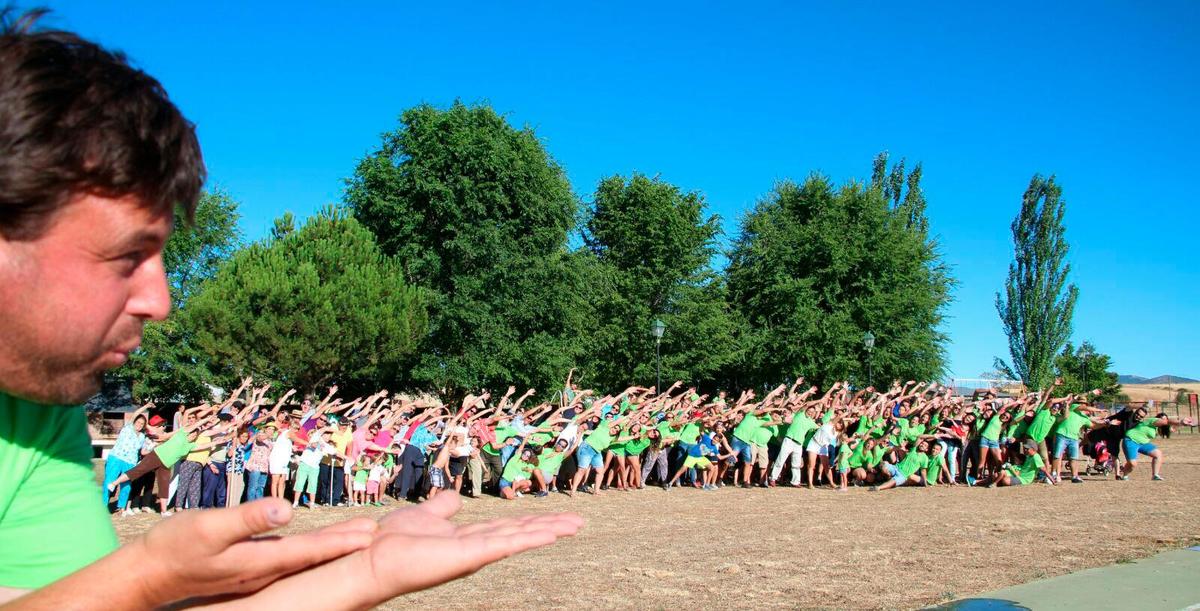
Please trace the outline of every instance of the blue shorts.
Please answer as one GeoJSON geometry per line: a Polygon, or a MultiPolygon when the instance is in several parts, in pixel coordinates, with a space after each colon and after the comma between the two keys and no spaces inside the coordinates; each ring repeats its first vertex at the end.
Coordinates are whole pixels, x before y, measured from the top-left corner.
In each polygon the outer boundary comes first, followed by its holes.
{"type": "Polygon", "coordinates": [[[1059,434],[1056,437],[1054,458],[1061,458],[1066,450],[1070,450],[1069,458],[1074,459],[1079,459],[1079,441],[1076,439],[1071,439],[1059,434]]]}
{"type": "Polygon", "coordinates": [[[884,463],[883,466],[886,473],[890,476],[897,486],[903,486],[907,481],[909,479],[899,472],[898,468],[890,463],[884,463]]]}
{"type": "Polygon", "coordinates": [[[506,488],[511,488],[513,483],[503,478],[499,478],[499,486],[501,489],[506,488]]]}
{"type": "Polygon", "coordinates": [[[1127,460],[1135,460],[1139,454],[1149,456],[1158,448],[1152,443],[1140,444],[1128,438],[1123,438],[1122,443],[1127,460]]]}
{"type": "Polygon", "coordinates": [[[981,448],[996,449],[1001,449],[1001,444],[999,440],[991,440],[980,438],[979,443],[981,448]]]}
{"type": "Polygon", "coordinates": [[[735,437],[731,441],[730,446],[734,453],[741,458],[742,462],[753,462],[754,457],[753,450],[753,446],[735,437]]]}
{"type": "Polygon", "coordinates": [[[586,443],[582,443],[576,453],[577,463],[577,468],[581,469],[590,468],[599,469],[603,468],[604,462],[600,453],[586,443]]]}

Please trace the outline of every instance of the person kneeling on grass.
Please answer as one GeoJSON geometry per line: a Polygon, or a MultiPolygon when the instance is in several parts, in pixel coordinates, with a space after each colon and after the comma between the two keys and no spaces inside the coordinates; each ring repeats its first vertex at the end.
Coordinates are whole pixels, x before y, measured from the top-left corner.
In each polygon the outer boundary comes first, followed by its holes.
{"type": "Polygon", "coordinates": [[[895,464],[884,462],[882,467],[891,479],[880,485],[871,487],[870,491],[879,491],[909,484],[919,484],[928,485],[926,478],[926,472],[930,460],[928,454],[929,445],[926,440],[922,439],[917,441],[912,449],[908,450],[902,459],[895,464]]]}
{"type": "Polygon", "coordinates": [[[500,496],[508,501],[514,499],[531,488],[530,474],[538,464],[538,460],[532,448],[522,447],[519,452],[506,463],[500,480],[500,496]]]}
{"type": "MultiPolygon", "coordinates": [[[[1191,418],[1172,418],[1161,412],[1154,417],[1148,417],[1149,411],[1146,407],[1140,407],[1133,415],[1131,425],[1122,441],[1122,447],[1127,460],[1117,479],[1126,481],[1136,466],[1139,455],[1151,456],[1152,481],[1162,481],[1161,470],[1164,454],[1152,442],[1159,431],[1159,427],[1168,427],[1172,425],[1195,426],[1197,422],[1191,418]]],[[[1118,425],[1120,421],[1112,420],[1109,424],[1118,425]]]]}
{"type": "Polygon", "coordinates": [[[1039,452],[1039,444],[1035,441],[1027,439],[1022,443],[1023,461],[1019,466],[1007,465],[995,474],[995,478],[987,484],[988,487],[999,486],[1018,486],[1032,484],[1040,473],[1047,484],[1054,485],[1054,480],[1051,476],[1039,452]]]}

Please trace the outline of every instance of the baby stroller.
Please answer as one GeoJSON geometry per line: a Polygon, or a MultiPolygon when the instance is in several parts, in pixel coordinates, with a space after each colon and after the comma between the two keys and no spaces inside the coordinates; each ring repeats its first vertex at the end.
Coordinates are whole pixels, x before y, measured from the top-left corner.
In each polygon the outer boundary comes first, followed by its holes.
{"type": "Polygon", "coordinates": [[[1100,439],[1092,443],[1086,444],[1084,452],[1090,460],[1085,472],[1086,475],[1102,475],[1106,476],[1114,472],[1117,466],[1115,453],[1110,451],[1108,445],[1108,440],[1100,439]]]}

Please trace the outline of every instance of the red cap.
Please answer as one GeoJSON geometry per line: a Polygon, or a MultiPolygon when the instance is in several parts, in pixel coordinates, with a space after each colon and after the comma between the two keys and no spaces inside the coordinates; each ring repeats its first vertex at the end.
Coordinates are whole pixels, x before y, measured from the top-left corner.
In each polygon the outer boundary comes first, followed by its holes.
{"type": "Polygon", "coordinates": [[[162,417],[158,415],[154,415],[148,420],[148,424],[152,426],[159,426],[165,423],[165,421],[162,417]]]}

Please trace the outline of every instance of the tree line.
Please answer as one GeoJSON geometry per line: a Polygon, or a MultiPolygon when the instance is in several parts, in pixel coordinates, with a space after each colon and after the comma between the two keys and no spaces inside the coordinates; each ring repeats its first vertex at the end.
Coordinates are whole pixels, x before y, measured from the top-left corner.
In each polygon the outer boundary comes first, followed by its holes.
{"type": "Polygon", "coordinates": [[[488,106],[456,103],[446,109],[424,104],[402,112],[398,126],[352,169],[341,204],[327,207],[297,226],[290,213],[281,216],[268,236],[246,245],[237,231],[237,202],[225,191],[205,193],[193,227],[178,226],[163,252],[176,308],[169,321],[147,324],[145,344],[119,374],[131,381],[136,399],[198,400],[246,375],[306,391],[333,383],[349,390],[434,390],[450,393],[511,385],[556,389],[573,367],[586,386],[610,389],[655,382],[655,318],[667,325],[661,344],[663,379],[684,380],[706,388],[743,388],[771,384],[799,375],[823,386],[838,380],[881,385],[896,379],[936,379],[946,367],[946,337],[940,328],[956,282],[929,230],[920,164],[910,169],[881,153],[870,166],[870,180],[838,184],[819,174],[776,184],[739,220],[736,235],[722,248],[721,224],[702,193],[641,173],[605,177],[588,196],[580,198],[532,129],[515,127],[488,106]],[[861,340],[868,330],[878,339],[869,353],[861,340]]]}

